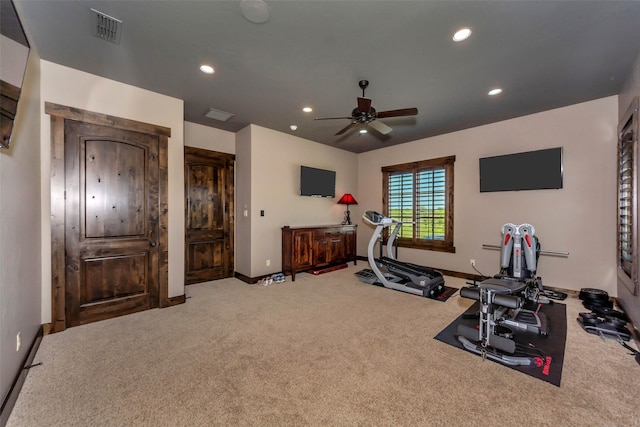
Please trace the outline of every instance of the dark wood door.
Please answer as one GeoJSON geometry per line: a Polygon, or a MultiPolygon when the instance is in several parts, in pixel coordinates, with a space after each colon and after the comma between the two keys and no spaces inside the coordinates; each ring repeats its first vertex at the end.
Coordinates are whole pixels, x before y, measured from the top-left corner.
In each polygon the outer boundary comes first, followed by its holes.
{"type": "Polygon", "coordinates": [[[158,137],[142,133],[65,120],[65,176],[66,203],[65,214],[66,314],[67,325],[73,326],[148,309],[158,306],[158,222],[159,168],[158,137]]]}
{"type": "Polygon", "coordinates": [[[234,199],[233,173],[235,156],[191,147],[185,147],[185,191],[186,201],[185,283],[190,284],[229,277],[234,275],[233,249],[234,199]]]}

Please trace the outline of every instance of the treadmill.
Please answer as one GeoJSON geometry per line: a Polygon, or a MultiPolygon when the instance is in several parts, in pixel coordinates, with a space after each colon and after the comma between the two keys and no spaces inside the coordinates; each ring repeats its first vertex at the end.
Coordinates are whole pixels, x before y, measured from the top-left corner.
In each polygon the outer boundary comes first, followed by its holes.
{"type": "Polygon", "coordinates": [[[402,223],[374,211],[367,211],[363,216],[364,221],[376,227],[368,246],[368,259],[371,269],[366,269],[356,273],[361,281],[365,283],[379,285],[388,288],[426,297],[437,297],[445,290],[444,279],[441,272],[428,267],[396,260],[393,253],[393,247],[401,228],[402,223]],[[381,237],[382,231],[387,227],[392,229],[387,244],[387,255],[376,259],[373,254],[376,243],[381,237]]]}

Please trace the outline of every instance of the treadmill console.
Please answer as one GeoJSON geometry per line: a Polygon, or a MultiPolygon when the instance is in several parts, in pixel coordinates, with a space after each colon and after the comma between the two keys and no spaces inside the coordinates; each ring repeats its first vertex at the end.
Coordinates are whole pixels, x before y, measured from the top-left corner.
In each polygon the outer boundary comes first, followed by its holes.
{"type": "Polygon", "coordinates": [[[392,224],[394,220],[374,211],[366,211],[364,215],[363,214],[363,219],[373,225],[392,224]]]}

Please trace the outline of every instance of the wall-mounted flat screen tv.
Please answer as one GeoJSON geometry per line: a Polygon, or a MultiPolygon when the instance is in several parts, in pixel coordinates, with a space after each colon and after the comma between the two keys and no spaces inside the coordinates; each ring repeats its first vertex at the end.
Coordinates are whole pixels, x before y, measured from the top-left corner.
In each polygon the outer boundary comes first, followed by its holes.
{"type": "Polygon", "coordinates": [[[300,171],[300,195],[304,196],[325,197],[335,198],[336,171],[332,171],[305,166],[301,166],[300,171]]]}
{"type": "Polygon", "coordinates": [[[516,191],[523,190],[550,189],[559,189],[563,187],[563,164],[562,147],[555,148],[497,156],[492,157],[480,158],[479,162],[480,170],[480,192],[516,191]]]}

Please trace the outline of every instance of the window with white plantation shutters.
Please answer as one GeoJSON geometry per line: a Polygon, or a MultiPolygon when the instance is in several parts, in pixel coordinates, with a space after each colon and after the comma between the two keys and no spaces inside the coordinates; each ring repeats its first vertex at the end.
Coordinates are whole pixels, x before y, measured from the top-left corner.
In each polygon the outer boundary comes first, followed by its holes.
{"type": "Polygon", "coordinates": [[[634,212],[633,212],[636,201],[635,195],[634,170],[635,165],[634,152],[634,134],[630,123],[621,133],[619,144],[619,150],[618,157],[619,161],[618,168],[618,252],[619,258],[618,262],[623,271],[627,274],[630,279],[635,280],[634,265],[634,212]]]}
{"type": "Polygon", "coordinates": [[[416,236],[420,239],[444,240],[445,236],[445,217],[446,187],[445,168],[422,171],[418,171],[416,181],[417,217],[416,226],[417,224],[416,236]]]}
{"type": "Polygon", "coordinates": [[[383,167],[383,210],[385,215],[403,223],[400,233],[397,240],[399,246],[452,252],[456,252],[453,243],[453,177],[455,156],[440,158],[383,167]]]}
{"type": "Polygon", "coordinates": [[[388,195],[389,207],[385,215],[403,223],[403,225],[400,231],[399,238],[412,238],[413,234],[414,208],[414,177],[413,173],[395,173],[389,175],[388,181],[389,191],[388,195]]]}

